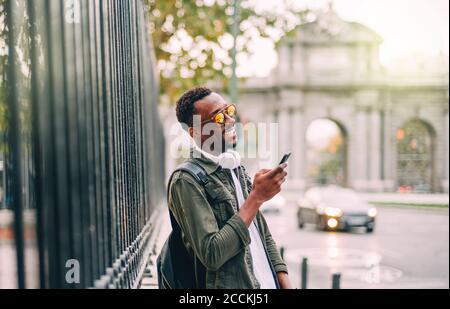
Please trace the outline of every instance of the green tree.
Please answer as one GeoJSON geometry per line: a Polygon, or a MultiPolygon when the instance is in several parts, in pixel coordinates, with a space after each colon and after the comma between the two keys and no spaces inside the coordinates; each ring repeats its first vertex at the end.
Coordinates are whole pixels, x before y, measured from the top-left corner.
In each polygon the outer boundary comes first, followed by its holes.
{"type": "MultiPolygon", "coordinates": [[[[201,85],[213,80],[220,82],[225,89],[228,87],[228,80],[232,73],[232,65],[231,52],[233,45],[233,39],[230,33],[233,22],[233,8],[234,0],[146,0],[149,11],[150,29],[153,39],[160,76],[161,93],[167,101],[172,103],[183,91],[196,85],[201,85]]],[[[249,44],[257,37],[269,38],[276,42],[283,36],[288,33],[304,20],[309,11],[297,9],[292,5],[292,1],[280,0],[276,10],[258,10],[252,0],[242,0],[240,7],[240,26],[241,32],[238,38],[237,53],[249,53],[249,44]]]]}
{"type": "Polygon", "coordinates": [[[11,26],[6,24],[5,0],[0,0],[0,152],[6,152],[5,139],[8,131],[7,122],[8,112],[7,105],[8,93],[12,85],[8,78],[8,73],[13,66],[16,71],[16,78],[14,86],[17,88],[17,98],[20,103],[19,118],[20,116],[20,128],[21,132],[25,137],[29,137],[31,128],[30,113],[30,91],[31,87],[30,52],[30,37],[29,33],[31,25],[27,12],[27,4],[26,0],[10,1],[14,11],[14,27],[16,35],[14,39],[13,45],[16,51],[16,56],[13,63],[9,63],[9,50],[11,42],[8,41],[8,32],[11,26]]]}
{"type": "Polygon", "coordinates": [[[6,128],[6,80],[7,51],[6,40],[7,31],[5,23],[5,8],[4,4],[5,0],[0,0],[0,152],[4,152],[4,135],[6,128]]]}

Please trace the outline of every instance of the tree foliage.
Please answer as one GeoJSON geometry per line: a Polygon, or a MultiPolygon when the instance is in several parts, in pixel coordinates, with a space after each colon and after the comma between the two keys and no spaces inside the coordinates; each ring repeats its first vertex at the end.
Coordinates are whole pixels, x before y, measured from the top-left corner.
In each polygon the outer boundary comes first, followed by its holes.
{"type": "MultiPolygon", "coordinates": [[[[220,82],[225,89],[228,85],[228,80],[232,73],[232,63],[231,52],[233,45],[231,30],[233,24],[234,0],[166,0],[162,1],[152,0],[146,0],[148,5],[150,29],[153,38],[160,77],[161,93],[166,100],[173,103],[176,97],[185,90],[197,85],[202,85],[212,81],[220,82]]],[[[254,6],[254,1],[242,0],[240,4],[240,32],[237,42],[237,53],[251,53],[250,44],[257,38],[269,38],[275,42],[301,22],[308,12],[307,10],[298,10],[291,6],[287,0],[280,0],[276,10],[259,10],[254,6]]]]}
{"type": "Polygon", "coordinates": [[[31,24],[27,12],[27,7],[28,3],[24,0],[12,1],[11,3],[14,13],[14,25],[9,25],[6,23],[7,19],[5,0],[0,0],[0,152],[4,152],[6,147],[4,142],[8,133],[7,120],[8,113],[7,102],[9,92],[13,86],[17,89],[16,95],[17,99],[20,104],[19,118],[21,123],[20,127],[21,133],[24,137],[28,137],[31,129],[30,118],[30,109],[31,71],[30,46],[31,42],[30,31],[31,24]],[[14,46],[15,51],[14,63],[9,63],[9,49],[14,46]],[[14,84],[8,79],[8,74],[13,68],[16,74],[14,84]],[[9,42],[9,32],[12,28],[13,27],[15,34],[14,43],[9,42]]]}
{"type": "MultiPolygon", "coordinates": [[[[6,110],[6,91],[5,87],[6,73],[7,52],[6,40],[7,30],[6,32],[5,17],[5,13],[4,0],[0,0],[0,134],[1,136],[5,130],[4,122],[6,110]]],[[[2,138],[0,135],[0,143],[1,143],[2,138]]]]}

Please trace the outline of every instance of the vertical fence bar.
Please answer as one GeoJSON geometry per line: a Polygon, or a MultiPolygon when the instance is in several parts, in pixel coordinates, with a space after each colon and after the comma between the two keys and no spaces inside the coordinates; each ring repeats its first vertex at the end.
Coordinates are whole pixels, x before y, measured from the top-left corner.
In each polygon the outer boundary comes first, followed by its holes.
{"type": "Polygon", "coordinates": [[[106,268],[104,252],[103,218],[102,213],[103,202],[102,197],[101,150],[100,128],[101,120],[99,109],[100,96],[98,66],[98,49],[97,40],[98,32],[96,26],[96,20],[95,16],[96,12],[96,1],[94,0],[89,1],[89,12],[90,54],[90,61],[92,88],[92,105],[91,109],[92,117],[93,149],[94,171],[95,203],[96,225],[96,234],[98,253],[97,259],[100,272],[97,276],[101,276],[102,272],[106,268]]]}
{"type": "Polygon", "coordinates": [[[85,55],[84,51],[86,42],[84,33],[86,14],[85,6],[80,1],[79,8],[79,20],[76,29],[76,41],[77,77],[77,95],[78,99],[77,103],[78,107],[77,120],[79,124],[79,147],[80,169],[80,189],[83,193],[81,196],[81,213],[83,245],[83,260],[86,262],[82,265],[83,273],[83,284],[88,285],[93,279],[93,268],[94,266],[92,262],[94,254],[91,244],[90,221],[90,208],[91,202],[90,198],[89,163],[87,138],[88,130],[86,122],[86,102],[88,98],[86,83],[86,76],[85,55]]]}
{"type": "Polygon", "coordinates": [[[84,56],[84,43],[85,45],[84,32],[85,9],[80,1],[78,9],[79,19],[74,23],[75,33],[75,46],[76,84],[76,95],[77,101],[76,115],[78,131],[79,147],[78,145],[79,171],[80,207],[81,237],[83,242],[81,247],[82,251],[82,258],[81,262],[82,274],[82,282],[84,286],[88,286],[93,279],[93,267],[92,262],[93,254],[90,242],[90,219],[89,210],[90,206],[89,189],[89,173],[87,143],[86,110],[85,103],[88,99],[86,91],[84,56]]]}
{"type": "Polygon", "coordinates": [[[16,52],[15,48],[16,44],[16,28],[14,15],[15,13],[14,9],[15,1],[11,0],[6,0],[5,7],[6,17],[5,22],[8,28],[7,44],[8,48],[7,82],[8,94],[7,92],[8,126],[7,139],[10,146],[10,153],[6,159],[10,162],[13,169],[11,177],[12,179],[12,189],[11,187],[12,204],[14,212],[14,235],[16,250],[17,280],[18,288],[25,288],[24,244],[23,233],[23,212],[22,189],[22,165],[21,139],[19,123],[20,123],[19,112],[19,102],[17,96],[17,81],[16,52]]]}
{"type": "Polygon", "coordinates": [[[101,64],[102,88],[102,110],[101,114],[103,119],[101,131],[102,130],[103,151],[104,185],[104,196],[103,194],[104,204],[103,215],[105,219],[105,226],[104,233],[107,240],[106,259],[108,264],[111,265],[115,254],[113,249],[115,242],[114,228],[112,229],[111,215],[113,211],[112,202],[113,204],[113,199],[111,187],[111,179],[112,175],[111,170],[111,143],[110,120],[110,111],[109,109],[111,102],[109,94],[111,90],[109,85],[110,77],[109,79],[110,72],[109,68],[110,62],[110,53],[106,47],[109,42],[109,31],[107,23],[108,19],[107,8],[107,1],[103,0],[100,0],[99,5],[98,18],[100,37],[99,47],[100,49],[101,64]]]}
{"type": "Polygon", "coordinates": [[[53,51],[51,47],[53,43],[52,32],[51,33],[52,26],[50,19],[52,13],[50,1],[46,0],[44,6],[43,11],[45,27],[43,31],[46,45],[45,53],[46,67],[46,78],[47,84],[42,93],[42,98],[45,99],[45,105],[44,107],[45,113],[50,118],[44,126],[44,131],[45,139],[44,144],[46,161],[53,162],[47,169],[45,179],[46,185],[44,193],[47,210],[46,226],[48,259],[49,269],[49,287],[54,287],[58,286],[59,270],[57,266],[59,263],[59,252],[57,230],[57,215],[56,176],[56,167],[54,163],[56,159],[54,147],[54,137],[53,133],[54,129],[54,114],[52,93],[54,86],[54,81],[52,77],[53,63],[52,64],[53,55],[53,51]]]}
{"type": "Polygon", "coordinates": [[[106,159],[108,151],[107,144],[108,143],[105,125],[106,120],[105,103],[107,100],[104,89],[105,85],[104,58],[103,42],[104,38],[101,15],[103,11],[102,6],[102,1],[96,0],[94,3],[94,20],[96,36],[96,56],[95,63],[97,75],[97,89],[98,98],[96,107],[99,120],[98,127],[97,127],[99,138],[99,158],[100,164],[99,168],[100,188],[100,208],[101,228],[100,232],[102,240],[101,243],[103,259],[102,260],[102,269],[104,273],[106,268],[112,263],[110,256],[110,237],[108,234],[109,225],[108,220],[108,198],[107,167],[107,163],[106,159]]]}
{"type": "MultiPolygon", "coordinates": [[[[65,105],[66,110],[65,119],[67,128],[66,129],[68,176],[68,200],[67,205],[70,205],[68,226],[70,233],[69,243],[71,247],[70,259],[75,259],[82,264],[81,249],[82,242],[81,229],[80,206],[79,169],[78,133],[77,118],[76,120],[77,110],[76,78],[75,39],[75,22],[71,22],[67,20],[63,20],[64,27],[63,54],[63,59],[65,75],[65,90],[66,88],[65,105]]],[[[66,12],[67,6],[62,2],[62,9],[66,12]]],[[[71,286],[75,288],[76,284],[71,286]]]]}
{"type": "Polygon", "coordinates": [[[58,18],[52,18],[52,28],[51,33],[53,45],[51,46],[53,52],[51,76],[54,85],[52,93],[52,97],[54,118],[54,145],[55,154],[57,190],[57,215],[56,219],[58,234],[58,264],[55,266],[59,268],[60,275],[55,285],[67,288],[72,285],[65,279],[65,272],[66,262],[73,259],[73,243],[71,242],[72,224],[71,216],[72,200],[70,189],[70,181],[71,177],[70,164],[71,160],[69,144],[69,134],[68,119],[70,116],[68,110],[69,103],[68,91],[67,72],[68,68],[65,57],[67,48],[66,41],[65,2],[61,0],[59,1],[51,1],[51,11],[54,16],[58,16],[58,18]]]}
{"type": "Polygon", "coordinates": [[[118,218],[118,203],[116,183],[117,177],[117,133],[114,125],[116,96],[115,78],[115,69],[114,65],[115,61],[115,50],[112,43],[114,36],[113,18],[112,14],[113,10],[111,3],[112,0],[106,0],[107,5],[106,10],[108,34],[107,36],[108,40],[105,44],[105,51],[108,52],[109,58],[109,65],[105,67],[105,71],[109,69],[109,80],[108,84],[110,88],[110,104],[108,110],[108,118],[109,122],[108,127],[108,131],[110,135],[110,169],[109,167],[110,175],[109,180],[110,184],[109,187],[111,191],[110,197],[111,201],[110,222],[113,238],[112,250],[113,254],[113,261],[119,257],[119,243],[121,238],[120,229],[117,218],[118,218]]]}
{"type": "MultiPolygon", "coordinates": [[[[78,82],[81,73],[80,66],[80,62],[78,54],[78,39],[81,23],[77,20],[68,20],[66,15],[65,24],[66,24],[65,31],[65,57],[64,62],[67,68],[66,72],[66,86],[68,99],[66,103],[67,105],[67,115],[69,152],[69,185],[71,204],[71,218],[70,222],[71,228],[72,258],[79,262],[82,270],[81,278],[81,285],[87,285],[85,281],[88,261],[85,257],[84,242],[84,230],[82,213],[85,206],[83,200],[84,192],[82,184],[83,180],[83,162],[81,152],[81,138],[79,114],[79,102],[84,99],[81,93],[83,92],[78,82]]],[[[76,7],[67,7],[66,5],[65,10],[71,9],[76,10],[76,7]]],[[[78,288],[81,286],[74,283],[73,288],[78,288]]]]}
{"type": "Polygon", "coordinates": [[[143,134],[142,119],[142,88],[141,71],[140,48],[139,31],[138,27],[139,23],[138,14],[138,5],[135,1],[134,9],[135,21],[135,55],[137,87],[137,114],[136,116],[138,120],[139,143],[138,142],[139,149],[139,153],[137,165],[138,170],[137,171],[139,178],[139,211],[138,215],[139,221],[139,231],[144,227],[144,222],[145,214],[143,210],[144,200],[144,193],[143,195],[145,189],[143,181],[143,170],[138,168],[139,166],[143,167],[143,149],[144,139],[142,138],[143,134]]]}
{"type": "Polygon", "coordinates": [[[99,262],[98,226],[97,213],[97,206],[96,173],[95,142],[94,121],[96,121],[93,114],[92,114],[95,97],[95,91],[93,86],[94,80],[93,82],[91,55],[92,51],[91,28],[91,16],[90,1],[83,1],[83,38],[84,42],[83,49],[83,61],[85,69],[85,84],[84,86],[86,91],[85,112],[87,133],[86,135],[88,174],[89,211],[89,231],[92,254],[92,271],[93,279],[99,278],[101,274],[99,262]]]}
{"type": "Polygon", "coordinates": [[[6,23],[8,29],[7,118],[9,155],[7,165],[10,171],[12,201],[15,213],[15,232],[18,287],[26,287],[25,273],[23,207],[36,205],[37,211],[40,286],[44,288],[136,287],[148,257],[149,248],[142,247],[148,242],[151,216],[164,195],[164,168],[161,163],[164,153],[164,141],[157,110],[157,88],[152,74],[153,66],[142,0],[70,0],[6,0],[6,23]],[[18,37],[18,14],[19,10],[28,12],[29,30],[22,32],[29,46],[31,75],[29,93],[30,97],[32,141],[22,136],[20,117],[23,108],[19,102],[17,51],[14,44],[18,37]],[[80,282],[67,280],[66,262],[73,259],[80,263],[80,282]],[[32,148],[21,148],[22,143],[32,144],[32,148]]]}
{"type": "Polygon", "coordinates": [[[116,13],[119,8],[117,1],[112,0],[113,6],[112,15],[113,13],[114,27],[114,31],[113,46],[115,58],[114,60],[115,94],[115,112],[114,116],[116,135],[116,156],[117,160],[115,165],[116,169],[115,182],[118,206],[117,211],[117,217],[118,221],[116,222],[119,229],[119,233],[120,237],[118,245],[118,254],[117,258],[119,258],[122,251],[124,251],[125,237],[124,228],[126,225],[123,221],[119,221],[119,219],[124,218],[123,203],[123,195],[124,185],[122,175],[122,164],[123,160],[121,144],[122,144],[122,133],[120,125],[120,119],[121,111],[120,107],[121,97],[121,90],[120,81],[121,71],[118,63],[118,59],[121,58],[120,50],[120,46],[117,42],[119,41],[118,26],[118,17],[116,13]]]}
{"type": "Polygon", "coordinates": [[[40,28],[42,28],[41,21],[37,18],[40,6],[35,5],[34,0],[27,0],[27,11],[30,21],[30,60],[31,58],[30,68],[32,73],[31,80],[31,95],[32,127],[31,137],[32,141],[32,151],[33,161],[35,165],[35,178],[34,183],[35,187],[36,215],[37,228],[36,226],[39,264],[39,284],[40,288],[47,288],[47,280],[46,276],[47,270],[46,264],[43,262],[45,258],[45,252],[43,249],[45,245],[44,214],[44,206],[42,200],[42,195],[43,189],[42,184],[43,172],[42,161],[41,118],[41,112],[39,103],[39,88],[43,73],[38,71],[40,71],[38,55],[38,47],[37,36],[40,32],[40,28]]]}

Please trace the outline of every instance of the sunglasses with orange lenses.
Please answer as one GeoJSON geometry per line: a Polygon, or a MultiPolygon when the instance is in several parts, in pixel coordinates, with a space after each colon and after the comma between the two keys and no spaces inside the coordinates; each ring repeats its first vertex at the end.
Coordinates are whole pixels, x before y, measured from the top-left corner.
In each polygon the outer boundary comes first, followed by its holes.
{"type": "Polygon", "coordinates": [[[229,105],[221,111],[220,111],[214,115],[211,119],[205,120],[207,121],[202,122],[202,124],[208,122],[213,122],[220,126],[224,125],[226,120],[226,116],[230,116],[229,117],[234,119],[236,117],[237,109],[235,105],[234,104],[230,104],[232,105],[229,105]]]}

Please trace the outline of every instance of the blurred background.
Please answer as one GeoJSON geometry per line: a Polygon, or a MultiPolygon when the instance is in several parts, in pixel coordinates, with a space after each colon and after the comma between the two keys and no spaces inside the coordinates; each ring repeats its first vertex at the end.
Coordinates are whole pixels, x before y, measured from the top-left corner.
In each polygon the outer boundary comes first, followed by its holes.
{"type": "MultiPolygon", "coordinates": [[[[345,288],[448,288],[448,159],[449,155],[448,120],[448,1],[299,1],[244,1],[237,17],[229,6],[224,10],[225,18],[219,18],[214,10],[222,1],[195,1],[196,19],[203,21],[202,16],[216,16],[213,25],[217,31],[225,24],[231,25],[228,32],[215,31],[217,38],[211,38],[211,29],[203,25],[200,31],[191,27],[189,23],[178,25],[185,8],[168,12],[161,31],[172,35],[156,52],[168,57],[157,62],[162,74],[162,85],[167,81],[179,91],[204,82],[238,105],[240,119],[244,126],[243,139],[247,138],[244,125],[276,123],[276,147],[262,150],[272,152],[273,167],[288,150],[292,152],[289,167],[289,179],[282,193],[263,207],[278,244],[284,248],[292,279],[297,287],[301,287],[301,264],[304,258],[308,258],[309,274],[308,288],[331,288],[333,274],[341,274],[341,285],[345,288]],[[233,84],[233,47],[236,48],[236,73],[239,83],[233,84]],[[239,31],[233,34],[233,22],[239,17],[239,31]]],[[[162,86],[162,111],[167,141],[168,173],[180,162],[170,154],[172,147],[183,147],[188,144],[179,139],[181,132],[172,128],[176,122],[173,105],[179,92],[173,96],[162,86]]],[[[252,174],[263,166],[260,159],[246,158],[246,164],[252,174]]],[[[259,140],[246,140],[241,154],[245,157],[250,148],[258,149],[259,140]]]]}
{"type": "Polygon", "coordinates": [[[175,117],[175,102],[182,93],[194,86],[207,85],[238,106],[244,161],[251,175],[262,167],[273,166],[290,150],[289,177],[283,192],[262,208],[290,271],[294,287],[323,288],[339,287],[344,288],[449,288],[449,216],[448,212],[449,146],[449,3],[445,0],[314,0],[123,0],[24,1],[0,0],[0,288],[79,287],[155,287],[154,260],[170,228],[164,201],[164,184],[181,159],[173,154],[183,152],[187,144],[175,117]],[[250,151],[261,151],[260,145],[270,145],[258,135],[245,134],[257,124],[276,124],[277,130],[268,134],[276,142],[261,150],[271,153],[271,163],[245,155],[250,151]],[[64,276],[69,258],[81,261],[81,283],[68,283],[64,276]]]}

